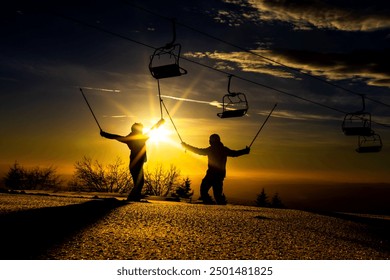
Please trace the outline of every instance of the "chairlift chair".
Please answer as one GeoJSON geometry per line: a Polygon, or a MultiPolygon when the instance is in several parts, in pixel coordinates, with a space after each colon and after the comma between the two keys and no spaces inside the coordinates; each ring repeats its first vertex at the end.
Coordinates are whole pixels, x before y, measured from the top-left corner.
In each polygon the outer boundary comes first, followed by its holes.
{"type": "Polygon", "coordinates": [[[245,115],[247,113],[248,109],[248,103],[246,97],[243,93],[235,93],[234,95],[232,94],[227,94],[223,96],[222,105],[222,112],[217,114],[220,118],[226,118],[241,117],[245,115]]]}
{"type": "Polygon", "coordinates": [[[382,141],[380,135],[372,131],[372,134],[368,136],[361,136],[363,135],[358,136],[358,146],[356,150],[359,153],[371,153],[380,152],[382,148],[382,141]]]}
{"type": "Polygon", "coordinates": [[[153,77],[157,79],[161,79],[166,78],[179,76],[187,74],[187,71],[181,67],[180,67],[179,63],[181,48],[181,44],[167,44],[166,46],[162,47],[156,49],[153,54],[150,58],[149,69],[153,77]]]}
{"type": "Polygon", "coordinates": [[[372,135],[371,124],[371,114],[367,112],[365,112],[365,102],[364,95],[361,95],[362,99],[362,109],[359,111],[351,113],[346,114],[343,121],[342,126],[342,130],[345,135],[350,136],[368,136],[372,135]]]}
{"type": "Polygon", "coordinates": [[[171,42],[162,47],[155,49],[154,53],[150,57],[149,69],[153,77],[157,79],[161,79],[166,78],[179,76],[187,74],[187,71],[181,67],[180,68],[179,62],[181,50],[181,44],[175,43],[176,37],[175,21],[173,18],[172,22],[173,34],[173,38],[171,42]]]}
{"type": "Polygon", "coordinates": [[[222,104],[222,112],[218,113],[217,115],[221,118],[226,118],[241,117],[245,115],[247,113],[248,109],[248,104],[246,96],[244,93],[236,92],[231,92],[230,89],[230,84],[231,78],[232,76],[230,74],[229,78],[228,89],[228,94],[223,95],[222,104]]]}
{"type": "Polygon", "coordinates": [[[369,136],[372,134],[371,125],[371,114],[366,112],[357,112],[353,113],[349,113],[345,115],[342,125],[342,129],[343,133],[347,136],[369,136]]]}

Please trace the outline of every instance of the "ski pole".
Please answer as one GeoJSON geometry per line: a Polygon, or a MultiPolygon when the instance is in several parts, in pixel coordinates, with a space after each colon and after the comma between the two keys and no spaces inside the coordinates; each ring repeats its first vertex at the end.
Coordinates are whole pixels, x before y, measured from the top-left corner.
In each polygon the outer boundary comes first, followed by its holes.
{"type": "Polygon", "coordinates": [[[172,124],[176,132],[178,137],[179,137],[180,141],[183,142],[183,141],[175,124],[166,106],[165,105],[165,104],[161,98],[161,103],[159,104],[162,104],[164,106],[165,110],[167,113],[168,117],[169,117],[172,124]]]}
{"type": "Polygon", "coordinates": [[[270,112],[260,128],[250,144],[249,147],[250,148],[258,136],[260,132],[263,128],[271,115],[276,107],[277,105],[277,103],[276,103],[270,112]]]}
{"type": "Polygon", "coordinates": [[[80,88],[81,93],[89,109],[92,114],[93,118],[94,116],[95,121],[98,126],[100,130],[101,131],[102,131],[101,127],[91,107],[88,101],[83,92],[82,88],[80,88]]]}

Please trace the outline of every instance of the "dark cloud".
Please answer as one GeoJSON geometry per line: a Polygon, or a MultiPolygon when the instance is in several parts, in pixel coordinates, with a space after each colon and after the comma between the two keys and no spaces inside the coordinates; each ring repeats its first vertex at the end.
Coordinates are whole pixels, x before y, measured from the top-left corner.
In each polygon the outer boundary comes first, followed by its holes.
{"type": "Polygon", "coordinates": [[[217,52],[199,53],[185,54],[189,56],[202,58],[207,57],[211,59],[233,63],[237,65],[242,71],[260,73],[285,78],[296,78],[295,72],[288,69],[292,68],[318,76],[322,76],[330,80],[353,79],[360,79],[370,85],[383,86],[390,87],[390,67],[389,69],[390,59],[386,54],[389,50],[378,51],[364,50],[348,53],[322,53],[313,51],[299,50],[277,50],[254,50],[252,54],[245,52],[233,52],[229,53],[217,52]],[[264,57],[268,58],[269,60],[262,59],[264,57]]]}
{"type": "Polygon", "coordinates": [[[357,51],[349,53],[320,53],[312,51],[296,50],[274,50],[270,53],[277,61],[292,67],[297,68],[316,75],[320,75],[332,80],[347,79],[364,79],[368,84],[382,86],[390,86],[389,80],[390,78],[390,68],[388,67],[390,60],[386,54],[388,50],[379,51],[365,50],[357,51]]]}

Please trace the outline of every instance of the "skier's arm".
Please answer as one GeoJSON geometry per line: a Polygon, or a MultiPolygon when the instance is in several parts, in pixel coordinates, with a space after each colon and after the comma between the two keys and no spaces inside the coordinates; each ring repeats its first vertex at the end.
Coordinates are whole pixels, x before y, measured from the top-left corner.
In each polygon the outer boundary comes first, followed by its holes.
{"type": "Polygon", "coordinates": [[[120,135],[108,133],[102,130],[101,132],[100,130],[100,135],[105,138],[110,139],[117,140],[121,142],[127,137],[125,137],[120,135]]]}
{"type": "Polygon", "coordinates": [[[198,148],[190,145],[184,142],[181,143],[182,145],[185,149],[197,154],[202,155],[207,155],[208,153],[207,154],[208,149],[206,148],[198,148]]]}
{"type": "Polygon", "coordinates": [[[228,148],[226,149],[228,149],[228,153],[227,155],[231,157],[236,157],[241,156],[247,154],[251,153],[250,152],[250,148],[248,147],[245,148],[240,150],[232,150],[228,148]]]}

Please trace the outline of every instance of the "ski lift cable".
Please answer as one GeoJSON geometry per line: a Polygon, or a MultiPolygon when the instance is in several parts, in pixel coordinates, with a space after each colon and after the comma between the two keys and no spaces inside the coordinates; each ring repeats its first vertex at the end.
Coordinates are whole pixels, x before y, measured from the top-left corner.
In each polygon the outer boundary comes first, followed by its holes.
{"type": "Polygon", "coordinates": [[[156,50],[157,48],[150,45],[131,38],[127,36],[122,35],[118,33],[102,27],[94,25],[76,18],[64,15],[59,13],[57,13],[53,14],[59,17],[78,24],[86,26],[101,32],[106,33],[113,36],[141,45],[148,48],[156,50]]]}
{"type": "MultiPolygon", "coordinates": [[[[356,92],[344,87],[331,82],[322,78],[303,71],[300,69],[293,67],[287,65],[270,58],[238,45],[210,34],[204,31],[200,30],[185,23],[176,20],[175,23],[184,27],[188,29],[196,32],[202,35],[225,44],[263,59],[286,68],[287,69],[298,73],[319,81],[347,92],[356,95],[363,95],[360,93],[356,92]]],[[[140,6],[133,3],[129,3],[129,1],[124,1],[132,6],[136,8],[144,11],[157,17],[162,18],[166,20],[172,20],[172,19],[158,13],[152,11],[140,6]]],[[[389,107],[390,105],[381,101],[368,97],[366,99],[384,106],[389,107]]]]}
{"type": "MultiPolygon", "coordinates": [[[[344,114],[348,113],[347,112],[315,101],[299,96],[295,94],[284,91],[264,84],[245,78],[241,76],[235,75],[232,76],[236,77],[236,78],[246,82],[251,83],[258,86],[275,91],[279,93],[287,95],[301,100],[307,102],[323,107],[344,114]]],[[[215,68],[193,60],[184,57],[182,59],[187,61],[198,65],[215,71],[226,75],[233,75],[223,70],[215,68]]]]}
{"type": "MultiPolygon", "coordinates": [[[[253,81],[249,79],[234,75],[226,71],[212,67],[207,65],[185,57],[181,57],[181,59],[186,61],[215,71],[221,73],[225,75],[231,75],[241,80],[263,87],[280,93],[288,95],[292,97],[300,99],[304,101],[308,102],[336,111],[340,113],[345,114],[346,112],[320,103],[315,101],[310,100],[288,92],[280,90],[270,86],[253,81]]],[[[60,15],[61,17],[71,21],[73,21],[86,26],[97,30],[117,37],[155,50],[157,48],[150,45],[128,37],[98,26],[91,24],[85,22],[68,16],[60,15]]]]}
{"type": "MultiPolygon", "coordinates": [[[[305,98],[292,93],[275,88],[240,76],[234,75],[237,78],[241,80],[264,88],[269,89],[282,94],[322,107],[332,110],[345,115],[349,112],[347,112],[322,103],[305,98]]],[[[152,49],[158,49],[150,45],[131,38],[117,33],[109,30],[108,29],[91,24],[78,19],[60,14],[55,14],[64,19],[78,23],[78,24],[86,26],[107,34],[123,39],[142,46],[152,49]]],[[[196,61],[185,57],[181,57],[181,59],[186,61],[211,70],[221,73],[225,75],[233,75],[226,71],[219,69],[213,67],[196,61]]],[[[389,128],[390,125],[377,122],[372,120],[372,123],[389,128]]]]}

